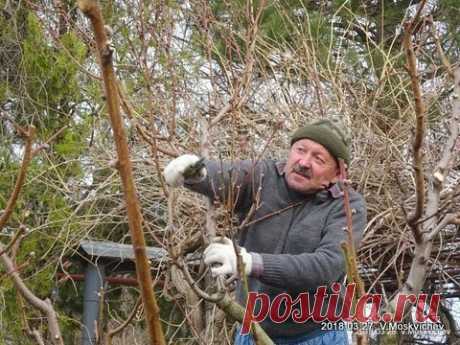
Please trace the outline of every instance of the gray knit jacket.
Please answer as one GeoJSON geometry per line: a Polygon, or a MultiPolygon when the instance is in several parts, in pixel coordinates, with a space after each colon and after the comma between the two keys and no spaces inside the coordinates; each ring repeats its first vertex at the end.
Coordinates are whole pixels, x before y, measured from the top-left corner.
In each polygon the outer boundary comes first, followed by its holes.
{"type": "MultiPolygon", "coordinates": [[[[300,292],[310,292],[310,301],[314,301],[313,294],[320,285],[329,286],[334,282],[342,282],[345,275],[345,263],[340,244],[346,240],[346,219],[343,198],[343,194],[337,184],[328,189],[310,195],[300,194],[288,188],[284,176],[284,162],[267,160],[256,163],[249,161],[241,161],[230,163],[206,160],[207,178],[197,183],[186,182],[186,187],[214,199],[222,201],[232,198],[239,221],[248,224],[239,232],[239,244],[252,254],[254,263],[252,272],[248,280],[250,291],[269,294],[271,300],[280,293],[289,293],[294,300],[300,292]],[[255,200],[259,201],[257,207],[250,212],[255,200]],[[245,220],[249,212],[251,218],[245,220]]],[[[270,337],[287,337],[305,334],[321,326],[311,321],[301,324],[288,320],[281,324],[272,323],[268,316],[261,324],[270,337]]],[[[350,189],[350,202],[353,218],[353,235],[356,247],[361,239],[366,222],[366,211],[364,199],[360,194],[350,189]]],[[[245,307],[241,286],[237,290],[238,301],[245,307]]]]}

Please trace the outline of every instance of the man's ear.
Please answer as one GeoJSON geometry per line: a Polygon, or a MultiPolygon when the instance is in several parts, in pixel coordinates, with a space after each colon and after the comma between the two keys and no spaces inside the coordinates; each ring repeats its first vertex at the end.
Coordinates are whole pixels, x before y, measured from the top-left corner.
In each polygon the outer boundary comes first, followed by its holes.
{"type": "Polygon", "coordinates": [[[332,179],[331,182],[334,183],[338,182],[340,178],[340,169],[338,165],[337,163],[337,165],[335,175],[332,179]]]}

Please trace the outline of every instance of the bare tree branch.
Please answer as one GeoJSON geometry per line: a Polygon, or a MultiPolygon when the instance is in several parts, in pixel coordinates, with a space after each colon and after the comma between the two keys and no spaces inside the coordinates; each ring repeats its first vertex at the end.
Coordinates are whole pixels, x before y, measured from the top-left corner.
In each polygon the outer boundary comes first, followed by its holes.
{"type": "MultiPolygon", "coordinates": [[[[49,299],[42,300],[34,295],[34,293],[27,287],[17,271],[10,257],[5,253],[0,256],[0,259],[6,269],[7,273],[11,278],[16,288],[27,301],[30,304],[45,314],[48,319],[48,325],[52,344],[59,345],[64,345],[58,322],[57,316],[49,299]]],[[[0,251],[4,248],[0,243],[0,251]]]]}
{"type": "Polygon", "coordinates": [[[0,230],[2,230],[12,213],[22,187],[24,183],[27,172],[28,166],[33,156],[32,151],[32,146],[35,134],[35,127],[29,127],[28,131],[22,130],[21,132],[25,135],[26,141],[22,163],[16,181],[13,191],[10,196],[5,209],[0,217],[0,230]]]}
{"type": "Polygon", "coordinates": [[[97,1],[93,0],[80,0],[78,4],[83,13],[91,20],[96,39],[99,60],[102,71],[109,114],[113,130],[118,156],[118,162],[117,167],[121,176],[128,218],[136,261],[136,270],[142,296],[151,343],[157,345],[164,345],[165,341],[160,320],[160,312],[153,289],[150,266],[146,252],[145,239],[142,230],[143,219],[133,178],[132,165],[129,156],[129,150],[121,116],[117,84],[112,61],[112,49],[109,45],[103,20],[97,1]]]}
{"type": "MultiPolygon", "coordinates": [[[[340,180],[343,190],[343,200],[347,226],[345,230],[347,235],[347,239],[346,242],[342,243],[342,247],[344,254],[346,264],[348,279],[349,283],[355,283],[357,288],[357,294],[356,299],[359,299],[360,297],[365,295],[365,290],[363,281],[359,274],[355,248],[354,244],[353,235],[352,212],[350,204],[348,185],[349,181],[347,180],[345,163],[344,163],[343,159],[339,159],[340,180]]],[[[367,335],[361,330],[357,330],[356,334],[358,345],[367,345],[369,342],[367,335]]]]}
{"type": "MultiPolygon", "coordinates": [[[[425,203],[425,184],[423,166],[423,142],[425,134],[425,106],[423,102],[420,83],[417,71],[417,65],[416,58],[412,41],[412,32],[414,25],[415,18],[413,22],[405,23],[405,32],[403,40],[403,45],[405,50],[407,61],[407,70],[410,76],[412,89],[414,95],[415,103],[416,124],[415,135],[413,146],[414,167],[415,177],[416,199],[416,204],[414,213],[408,221],[410,225],[417,243],[421,243],[422,239],[419,226],[415,223],[422,216],[425,203]]],[[[419,10],[424,6],[420,6],[419,10]]]]}

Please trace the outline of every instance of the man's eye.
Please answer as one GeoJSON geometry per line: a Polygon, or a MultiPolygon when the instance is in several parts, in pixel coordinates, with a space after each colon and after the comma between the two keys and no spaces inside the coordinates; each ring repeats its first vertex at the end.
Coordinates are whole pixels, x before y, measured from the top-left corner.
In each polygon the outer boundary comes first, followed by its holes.
{"type": "Polygon", "coordinates": [[[316,157],[316,161],[322,164],[326,163],[325,162],[325,160],[318,156],[316,157]]]}

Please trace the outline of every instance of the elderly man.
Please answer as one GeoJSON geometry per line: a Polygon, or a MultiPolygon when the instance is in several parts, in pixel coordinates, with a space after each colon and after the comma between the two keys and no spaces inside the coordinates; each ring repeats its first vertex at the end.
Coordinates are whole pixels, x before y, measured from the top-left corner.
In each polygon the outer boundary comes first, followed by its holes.
{"type": "MultiPolygon", "coordinates": [[[[191,190],[222,201],[232,195],[235,213],[244,224],[239,234],[240,253],[248,279],[249,291],[267,294],[272,301],[280,293],[288,293],[294,301],[300,293],[308,293],[312,305],[315,298],[314,294],[318,287],[325,286],[329,291],[332,284],[336,282],[343,283],[345,272],[345,263],[340,244],[345,240],[346,218],[342,191],[337,183],[340,175],[338,160],[349,163],[349,151],[345,137],[339,127],[327,120],[322,120],[298,129],[292,136],[289,154],[285,162],[269,161],[242,161],[231,163],[204,161],[204,167],[195,169],[195,174],[189,174],[200,160],[195,155],[184,155],[170,162],[164,172],[166,182],[172,186],[184,185],[191,190]]],[[[268,317],[260,324],[275,343],[285,345],[348,344],[346,331],[322,330],[321,323],[310,320],[303,323],[296,322],[291,318],[282,323],[276,323],[268,317]]],[[[204,253],[204,262],[209,265],[214,276],[219,275],[229,276],[237,274],[237,259],[232,243],[228,238],[210,244],[204,253]]],[[[352,209],[355,244],[359,243],[366,221],[365,203],[361,195],[350,189],[350,204],[352,209]]],[[[250,335],[242,335],[238,331],[234,343],[238,345],[255,343],[250,335]]],[[[237,297],[242,306],[246,303],[240,283],[237,292],[237,297]]],[[[325,300],[322,308],[328,306],[325,300]]]]}

